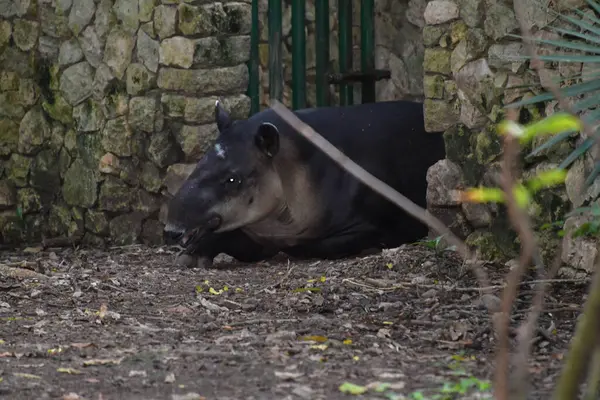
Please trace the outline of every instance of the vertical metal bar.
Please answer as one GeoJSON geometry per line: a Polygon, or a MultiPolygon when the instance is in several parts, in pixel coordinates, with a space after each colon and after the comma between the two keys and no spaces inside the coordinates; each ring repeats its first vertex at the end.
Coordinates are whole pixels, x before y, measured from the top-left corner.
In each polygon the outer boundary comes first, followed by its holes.
{"type": "Polygon", "coordinates": [[[252,0],[252,4],[251,19],[252,23],[251,34],[251,40],[250,59],[248,63],[249,73],[249,84],[247,94],[250,98],[250,116],[258,112],[260,107],[259,82],[259,42],[259,11],[258,0],[252,0]]]}
{"type": "Polygon", "coordinates": [[[292,109],[306,108],[306,54],[305,17],[305,0],[292,0],[292,64],[292,109]]]}
{"type": "MultiPolygon", "coordinates": [[[[339,51],[339,65],[341,74],[348,72],[352,69],[352,0],[338,0],[338,11],[339,39],[338,43],[339,51]]],[[[353,87],[349,84],[340,84],[340,105],[348,105],[353,104],[353,87]]]]}
{"type": "Polygon", "coordinates": [[[330,59],[330,54],[329,50],[330,43],[329,39],[330,35],[329,22],[329,0],[316,0],[315,5],[316,33],[315,41],[316,39],[316,101],[318,107],[326,106],[330,105],[329,88],[327,78],[328,66],[330,59]]]}
{"type": "Polygon", "coordinates": [[[283,71],[282,48],[282,4],[283,0],[269,0],[268,3],[269,59],[269,94],[271,100],[276,99],[282,102],[283,94],[283,71]]]}
{"type": "MultiPolygon", "coordinates": [[[[374,0],[362,0],[361,5],[361,68],[363,73],[370,74],[373,76],[374,68],[374,0]]],[[[362,103],[366,103],[375,102],[375,79],[362,83],[361,94],[362,92],[362,103]]]]}

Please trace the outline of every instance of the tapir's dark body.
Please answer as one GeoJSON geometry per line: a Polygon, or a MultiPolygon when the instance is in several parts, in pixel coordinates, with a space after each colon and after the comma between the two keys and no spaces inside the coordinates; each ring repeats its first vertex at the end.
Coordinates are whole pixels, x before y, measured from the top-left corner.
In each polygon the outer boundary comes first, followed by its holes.
{"type": "MultiPolygon", "coordinates": [[[[236,141],[248,147],[248,154],[254,154],[253,141],[247,139],[263,128],[278,133],[279,149],[272,159],[283,186],[294,187],[279,195],[286,204],[297,203],[289,210],[281,211],[276,221],[266,226],[284,226],[296,217],[296,224],[310,220],[297,236],[272,234],[258,222],[226,231],[209,233],[200,238],[196,237],[188,251],[211,260],[219,253],[226,253],[241,261],[252,262],[269,258],[281,251],[293,257],[304,258],[338,258],[357,254],[367,249],[396,247],[423,237],[427,234],[427,227],[357,180],[285,122],[270,108],[243,121],[237,121],[228,132],[222,132],[216,142],[228,146],[236,141]],[[290,169],[297,169],[303,173],[288,173],[290,169]],[[297,184],[288,183],[297,178],[297,184]]],[[[426,174],[429,167],[445,156],[443,138],[440,133],[429,133],[424,130],[423,105],[419,103],[404,101],[393,101],[342,107],[332,107],[298,110],[295,114],[351,159],[423,208],[426,202],[426,174]]],[[[193,229],[192,217],[197,197],[193,190],[206,190],[209,181],[202,173],[219,161],[213,150],[204,158],[176,195],[170,206],[167,231],[173,232],[173,226],[180,226],[178,233],[193,229]]],[[[261,198],[268,200],[270,194],[259,190],[261,198]]],[[[217,208],[230,211],[232,206],[217,208]]],[[[252,204],[254,198],[250,196],[248,204],[252,204]]],[[[259,168],[254,174],[261,173],[259,168]]]]}

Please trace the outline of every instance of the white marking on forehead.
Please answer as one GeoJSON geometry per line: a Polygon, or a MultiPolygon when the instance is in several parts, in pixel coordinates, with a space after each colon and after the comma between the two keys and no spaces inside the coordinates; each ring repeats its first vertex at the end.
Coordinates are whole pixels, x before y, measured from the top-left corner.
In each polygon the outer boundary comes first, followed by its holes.
{"type": "Polygon", "coordinates": [[[226,154],[225,150],[221,144],[218,143],[213,146],[218,157],[225,160],[226,154]]]}
{"type": "Polygon", "coordinates": [[[215,107],[219,106],[220,103],[219,100],[216,100],[215,105],[215,107]]]}

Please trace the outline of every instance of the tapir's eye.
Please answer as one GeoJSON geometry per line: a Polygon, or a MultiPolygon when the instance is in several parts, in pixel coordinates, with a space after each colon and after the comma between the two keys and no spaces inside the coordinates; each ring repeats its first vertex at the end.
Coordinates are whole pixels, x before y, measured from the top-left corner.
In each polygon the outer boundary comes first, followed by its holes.
{"type": "Polygon", "coordinates": [[[225,184],[228,189],[234,189],[238,187],[241,183],[241,179],[239,176],[235,175],[232,175],[225,179],[225,184]]]}

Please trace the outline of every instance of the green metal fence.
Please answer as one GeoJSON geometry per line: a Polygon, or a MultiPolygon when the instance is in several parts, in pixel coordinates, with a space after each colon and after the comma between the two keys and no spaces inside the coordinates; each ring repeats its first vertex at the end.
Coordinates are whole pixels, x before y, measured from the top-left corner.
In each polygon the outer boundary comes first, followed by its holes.
{"type": "MultiPolygon", "coordinates": [[[[360,9],[361,49],[361,69],[357,71],[353,70],[352,33],[352,23],[353,7],[352,0],[337,0],[338,12],[338,29],[339,73],[330,72],[329,37],[330,33],[329,20],[329,0],[315,0],[316,50],[316,103],[318,107],[332,105],[329,93],[329,85],[339,85],[340,95],[340,105],[354,104],[353,91],[353,84],[361,83],[362,103],[375,102],[375,81],[390,78],[390,71],[374,69],[374,0],[362,0],[360,9]]],[[[305,18],[306,4],[305,0],[292,0],[291,32],[292,42],[292,109],[306,108],[306,55],[305,18]]],[[[268,3],[269,91],[270,98],[282,101],[283,92],[282,23],[283,0],[269,0],[268,3]]],[[[258,47],[259,43],[259,19],[258,0],[252,0],[251,57],[249,63],[250,78],[248,92],[251,102],[251,114],[258,113],[260,106],[259,57],[258,47]]]]}

